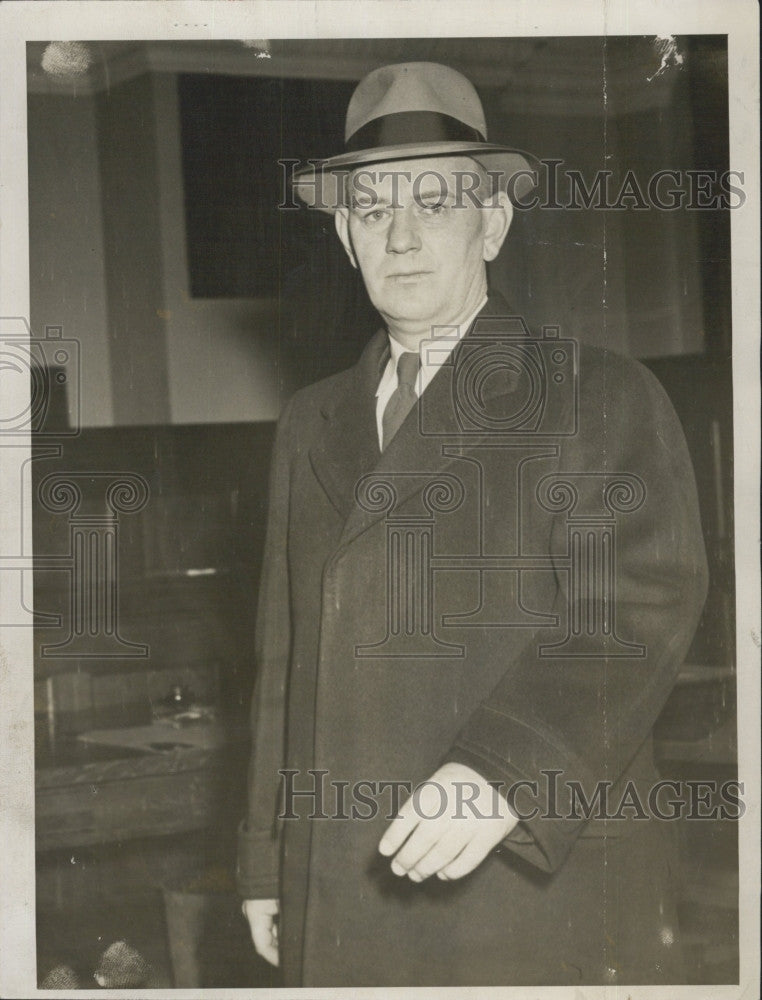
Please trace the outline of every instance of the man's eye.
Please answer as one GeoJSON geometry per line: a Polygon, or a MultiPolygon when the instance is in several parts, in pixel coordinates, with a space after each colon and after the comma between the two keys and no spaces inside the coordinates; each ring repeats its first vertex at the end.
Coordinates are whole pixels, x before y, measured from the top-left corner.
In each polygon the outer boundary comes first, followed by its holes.
{"type": "Polygon", "coordinates": [[[446,202],[439,201],[438,202],[422,203],[421,208],[425,215],[432,216],[440,215],[444,214],[447,208],[446,202]]]}
{"type": "Polygon", "coordinates": [[[384,209],[378,209],[378,208],[362,214],[362,221],[367,224],[372,224],[380,222],[385,218],[387,213],[384,209]]]}

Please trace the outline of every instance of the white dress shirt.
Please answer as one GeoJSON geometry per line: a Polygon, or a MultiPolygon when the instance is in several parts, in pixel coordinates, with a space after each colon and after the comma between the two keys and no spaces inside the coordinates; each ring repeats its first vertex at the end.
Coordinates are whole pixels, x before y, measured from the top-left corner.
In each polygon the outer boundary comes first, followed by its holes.
{"type": "MultiPolygon", "coordinates": [[[[415,388],[416,394],[419,398],[438,370],[447,360],[487,301],[487,295],[464,323],[445,328],[442,337],[424,339],[419,346],[421,365],[417,378],[415,388]]],[[[383,416],[387,403],[398,386],[397,366],[400,355],[406,350],[395,338],[389,335],[390,357],[382,375],[376,393],[376,416],[379,447],[383,449],[383,416]]]]}

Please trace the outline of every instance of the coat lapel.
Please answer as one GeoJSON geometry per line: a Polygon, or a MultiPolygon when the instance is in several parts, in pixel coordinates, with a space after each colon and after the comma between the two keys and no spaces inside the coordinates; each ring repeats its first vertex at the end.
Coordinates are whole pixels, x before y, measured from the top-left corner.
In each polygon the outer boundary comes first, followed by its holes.
{"type": "MultiPolygon", "coordinates": [[[[376,389],[388,357],[387,333],[382,330],[375,335],[350,373],[344,393],[322,411],[325,430],[309,453],[312,467],[328,497],[345,521],[339,545],[341,549],[389,512],[388,507],[358,502],[358,491],[370,475],[374,484],[390,484],[394,489],[396,508],[422,490],[436,473],[444,471],[460,454],[463,449],[476,443],[472,434],[466,439],[460,433],[452,396],[453,374],[458,361],[459,347],[455,349],[451,364],[442,365],[385,451],[381,453],[378,444],[376,417],[376,389]]],[[[506,301],[497,293],[490,296],[479,317],[513,315],[506,301]]]]}
{"type": "Polygon", "coordinates": [[[389,354],[388,339],[385,330],[380,330],[372,337],[356,365],[348,372],[344,389],[339,395],[328,401],[321,411],[322,429],[310,450],[310,461],[314,472],[332,504],[345,520],[354,506],[355,487],[359,479],[377,464],[380,456],[375,415],[375,392],[389,354]]]}

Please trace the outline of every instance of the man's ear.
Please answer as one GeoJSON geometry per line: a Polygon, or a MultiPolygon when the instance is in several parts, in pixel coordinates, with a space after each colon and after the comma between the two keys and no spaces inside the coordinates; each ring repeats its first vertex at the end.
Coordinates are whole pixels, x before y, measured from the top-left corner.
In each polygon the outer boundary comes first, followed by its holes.
{"type": "Polygon", "coordinates": [[[513,217],[513,206],[506,192],[501,190],[493,195],[488,206],[482,209],[484,214],[483,255],[484,261],[490,261],[497,257],[509,230],[513,217]]]}
{"type": "Polygon", "coordinates": [[[358,265],[353,251],[349,231],[349,211],[346,206],[342,205],[337,207],[334,216],[336,230],[352,265],[356,270],[358,265]]]}

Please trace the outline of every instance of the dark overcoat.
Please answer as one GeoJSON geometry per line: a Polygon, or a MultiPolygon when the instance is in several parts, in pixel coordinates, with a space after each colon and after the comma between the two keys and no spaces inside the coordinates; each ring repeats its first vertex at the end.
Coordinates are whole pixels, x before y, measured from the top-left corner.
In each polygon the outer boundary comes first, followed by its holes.
{"type": "Polygon", "coordinates": [[[376,438],[375,390],[389,352],[385,332],[375,335],[355,367],[295,394],[279,421],[271,478],[271,499],[258,622],[249,809],[240,833],[238,885],[245,898],[278,897],[281,902],[281,960],[285,986],[411,986],[682,982],[673,893],[672,826],[652,816],[647,799],[655,779],[650,732],[686,654],[705,597],[706,567],[692,469],[678,420],[658,382],[639,364],[607,352],[529,333],[492,297],[477,322],[433,380],[383,455],[376,438]],[[446,761],[460,762],[513,790],[522,821],[473,873],[459,881],[413,883],[395,876],[376,848],[393,812],[393,782],[421,783],[446,761]]]}

